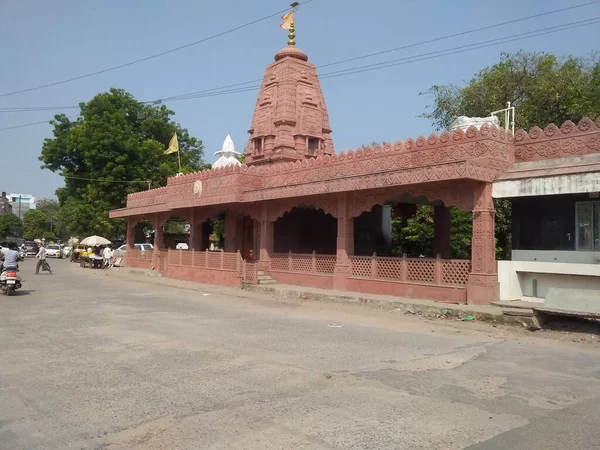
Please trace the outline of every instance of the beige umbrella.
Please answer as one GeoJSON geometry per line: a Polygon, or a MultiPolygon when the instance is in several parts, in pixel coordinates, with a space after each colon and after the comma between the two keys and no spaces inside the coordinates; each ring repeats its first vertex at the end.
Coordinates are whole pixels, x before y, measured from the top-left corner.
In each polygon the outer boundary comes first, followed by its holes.
{"type": "Polygon", "coordinates": [[[82,240],[80,244],[82,245],[93,246],[91,247],[98,245],[108,245],[112,243],[104,237],[93,235],[93,236],[89,236],[82,240]]]}

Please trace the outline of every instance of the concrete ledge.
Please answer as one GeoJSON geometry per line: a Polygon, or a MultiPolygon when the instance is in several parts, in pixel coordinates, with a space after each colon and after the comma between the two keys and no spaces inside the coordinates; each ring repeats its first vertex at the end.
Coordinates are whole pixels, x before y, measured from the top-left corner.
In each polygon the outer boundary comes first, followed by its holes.
{"type": "Polygon", "coordinates": [[[164,276],[160,272],[148,269],[129,267],[113,267],[108,270],[118,272],[136,275],[140,275],[154,277],[160,277],[164,276]]]}
{"type": "Polygon", "coordinates": [[[150,277],[146,281],[175,288],[205,292],[211,292],[237,296],[245,292],[249,295],[261,294],[289,300],[305,300],[326,301],[334,303],[360,304],[383,309],[395,310],[408,314],[434,318],[449,318],[459,320],[463,319],[467,316],[474,316],[477,320],[485,322],[521,326],[532,326],[532,318],[522,316],[524,310],[513,308],[500,308],[488,305],[466,305],[437,303],[431,300],[411,299],[382,295],[356,293],[278,284],[274,285],[262,285],[244,284],[242,289],[180,280],[166,277],[155,271],[131,268],[113,268],[105,274],[121,277],[142,278],[150,277]],[[504,311],[514,315],[505,315],[504,311]]]}
{"type": "MultiPolygon", "coordinates": [[[[325,290],[286,285],[261,286],[257,285],[245,285],[244,289],[250,291],[268,293],[279,298],[298,300],[309,300],[356,304],[363,304],[384,309],[397,310],[407,314],[411,314],[434,318],[443,317],[457,319],[463,319],[468,316],[474,316],[477,320],[486,322],[507,324],[521,326],[525,325],[529,326],[533,323],[530,317],[518,315],[505,315],[502,309],[491,306],[441,304],[430,300],[410,299],[381,295],[325,290]]],[[[512,309],[505,309],[508,313],[522,314],[524,310],[512,309]]]]}

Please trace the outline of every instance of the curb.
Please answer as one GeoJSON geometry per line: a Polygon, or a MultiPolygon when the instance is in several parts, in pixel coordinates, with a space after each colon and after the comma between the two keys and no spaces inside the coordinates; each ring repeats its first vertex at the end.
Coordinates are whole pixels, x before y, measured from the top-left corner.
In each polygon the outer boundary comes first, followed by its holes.
{"type": "Polygon", "coordinates": [[[425,305],[408,301],[398,301],[353,295],[337,295],[307,292],[299,290],[253,285],[246,285],[242,288],[249,291],[267,293],[277,297],[295,300],[305,300],[326,301],[336,303],[361,304],[384,309],[399,311],[405,314],[434,318],[446,318],[464,321],[466,316],[474,316],[476,321],[498,324],[503,324],[529,328],[533,324],[530,317],[504,315],[499,308],[497,313],[488,313],[466,309],[460,309],[443,306],[443,304],[425,305]]]}
{"type": "Polygon", "coordinates": [[[112,267],[111,270],[115,272],[136,275],[146,276],[154,278],[162,278],[162,273],[155,271],[151,271],[140,269],[121,267],[112,267]]]}

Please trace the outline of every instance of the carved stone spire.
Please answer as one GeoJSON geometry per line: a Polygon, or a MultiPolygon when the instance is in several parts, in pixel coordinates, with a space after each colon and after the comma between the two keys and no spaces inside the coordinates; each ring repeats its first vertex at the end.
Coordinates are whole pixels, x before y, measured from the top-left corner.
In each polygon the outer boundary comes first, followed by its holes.
{"type": "Polygon", "coordinates": [[[263,164],[284,161],[293,161],[334,153],[328,113],[315,65],[308,62],[308,55],[293,45],[289,45],[275,54],[275,62],[267,67],[262,83],[255,108],[246,149],[246,164],[263,164]]]}

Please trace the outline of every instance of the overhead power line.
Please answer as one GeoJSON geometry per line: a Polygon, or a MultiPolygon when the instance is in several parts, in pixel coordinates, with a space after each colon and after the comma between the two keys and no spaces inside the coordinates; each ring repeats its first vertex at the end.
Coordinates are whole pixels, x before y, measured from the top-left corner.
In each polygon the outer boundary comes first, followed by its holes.
{"type": "MultiPolygon", "coordinates": [[[[321,80],[381,69],[450,55],[492,46],[568,30],[590,25],[600,23],[600,15],[593,18],[545,28],[544,29],[507,36],[432,52],[391,60],[325,73],[318,76],[321,80]]],[[[240,87],[232,89],[213,90],[215,91],[207,90],[163,99],[163,101],[177,101],[216,96],[253,91],[258,89],[261,85],[252,85],[254,86],[240,87]]],[[[46,123],[49,121],[42,121],[10,127],[0,129],[2,131],[46,123]]],[[[229,86],[240,86],[251,82],[245,82],[229,86]]]]}
{"type": "MultiPolygon", "coordinates": [[[[316,68],[322,68],[368,58],[436,42],[508,25],[570,10],[600,3],[600,0],[595,0],[589,2],[523,17],[495,24],[447,35],[402,46],[363,55],[320,65],[316,68]]],[[[141,102],[146,104],[150,103],[176,101],[191,98],[198,98],[198,94],[206,94],[231,88],[235,88],[253,83],[257,83],[263,81],[260,78],[239,83],[232,84],[204,90],[141,102]]],[[[0,108],[0,113],[26,112],[69,109],[76,109],[80,106],[73,105],[68,106],[14,107],[0,108]]],[[[239,91],[230,90],[222,93],[227,94],[235,92],[246,92],[241,87],[239,91]]],[[[314,0],[308,0],[302,4],[308,3],[314,0]]],[[[387,61],[380,64],[389,62],[387,61]]]]}
{"type": "MultiPolygon", "coordinates": [[[[193,42],[155,54],[128,62],[85,74],[62,80],[24,89],[2,94],[0,94],[0,97],[5,97],[27,92],[38,90],[94,76],[126,67],[146,61],[161,57],[208,41],[239,30],[274,17],[289,11],[289,7],[271,14],[230,29],[209,36],[193,42]]],[[[303,6],[315,0],[306,0],[298,6],[303,6]]]]}
{"type": "Polygon", "coordinates": [[[452,34],[423,41],[389,49],[342,60],[320,65],[319,68],[346,63],[370,57],[376,56],[427,44],[436,42],[456,37],[462,36],[503,26],[520,22],[579,8],[595,4],[600,3],[600,0],[595,0],[586,3],[558,9],[507,21],[491,25],[452,34]]]}

